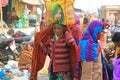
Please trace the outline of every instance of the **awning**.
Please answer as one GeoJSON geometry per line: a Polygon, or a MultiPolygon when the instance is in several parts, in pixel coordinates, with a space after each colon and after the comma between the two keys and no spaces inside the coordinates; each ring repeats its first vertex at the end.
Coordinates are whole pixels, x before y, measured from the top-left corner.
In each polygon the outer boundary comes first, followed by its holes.
{"type": "Polygon", "coordinates": [[[44,4],[44,0],[20,0],[23,2],[27,4],[35,5],[39,5],[44,4]]]}

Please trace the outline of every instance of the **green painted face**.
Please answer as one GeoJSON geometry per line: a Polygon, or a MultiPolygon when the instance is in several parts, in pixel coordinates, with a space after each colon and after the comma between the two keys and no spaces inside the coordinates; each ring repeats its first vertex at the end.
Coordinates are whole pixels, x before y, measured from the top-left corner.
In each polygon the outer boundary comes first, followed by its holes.
{"type": "Polygon", "coordinates": [[[64,14],[62,8],[59,4],[56,4],[53,9],[52,11],[52,15],[53,19],[56,23],[64,23],[64,14]]]}
{"type": "Polygon", "coordinates": [[[55,21],[55,22],[59,22],[61,20],[62,14],[60,13],[62,13],[60,8],[59,7],[56,13],[53,18],[55,21]]]}

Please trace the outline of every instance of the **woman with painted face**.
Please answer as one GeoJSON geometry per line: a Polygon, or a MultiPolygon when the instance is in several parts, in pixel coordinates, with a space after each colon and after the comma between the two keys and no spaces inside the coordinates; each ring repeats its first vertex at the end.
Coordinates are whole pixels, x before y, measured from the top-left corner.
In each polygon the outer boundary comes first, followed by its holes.
{"type": "Polygon", "coordinates": [[[96,21],[92,21],[89,25],[83,36],[84,37],[80,40],[79,45],[81,49],[80,50],[80,54],[82,69],[82,73],[81,80],[103,80],[102,77],[102,67],[101,56],[101,52],[100,47],[98,41],[98,35],[102,32],[103,26],[102,22],[95,20],[96,21]]]}

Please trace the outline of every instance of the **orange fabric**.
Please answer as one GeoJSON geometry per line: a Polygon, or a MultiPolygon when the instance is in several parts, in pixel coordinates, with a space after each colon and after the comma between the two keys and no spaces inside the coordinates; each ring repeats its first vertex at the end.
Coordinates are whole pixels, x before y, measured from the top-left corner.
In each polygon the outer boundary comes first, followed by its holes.
{"type": "Polygon", "coordinates": [[[42,47],[38,45],[42,42],[44,45],[47,45],[49,41],[53,36],[53,28],[51,25],[50,27],[43,30],[37,33],[35,36],[34,46],[32,58],[32,62],[31,75],[30,80],[37,80],[37,72],[43,68],[45,63],[46,56],[43,52],[41,48],[42,47]]]}
{"type": "MultiPolygon", "coordinates": [[[[45,29],[40,32],[37,33],[35,37],[34,47],[32,61],[32,63],[31,76],[30,80],[37,80],[37,72],[43,68],[45,63],[46,56],[45,53],[44,54],[40,46],[39,45],[41,41],[46,47],[48,45],[51,38],[53,38],[54,33],[53,32],[53,26],[49,26],[51,27],[45,29]]],[[[72,77],[73,77],[75,65],[76,60],[77,46],[75,43],[70,49],[70,55],[71,63],[71,67],[72,77]]],[[[72,32],[67,28],[66,26],[66,30],[69,32],[72,32]]]]}
{"type": "Polygon", "coordinates": [[[32,57],[32,51],[23,50],[20,54],[18,64],[18,66],[21,71],[28,68],[28,65],[31,65],[32,59],[31,61],[32,57]]]}
{"type": "Polygon", "coordinates": [[[77,59],[76,55],[77,56],[78,49],[77,44],[75,44],[71,47],[70,48],[70,56],[71,64],[71,68],[72,80],[73,80],[74,76],[75,64],[77,59]]]}

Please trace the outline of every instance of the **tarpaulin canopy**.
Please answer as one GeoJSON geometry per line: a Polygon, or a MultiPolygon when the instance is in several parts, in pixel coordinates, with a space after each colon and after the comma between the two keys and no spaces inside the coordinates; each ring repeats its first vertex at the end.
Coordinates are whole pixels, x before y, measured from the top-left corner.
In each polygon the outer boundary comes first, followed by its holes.
{"type": "Polygon", "coordinates": [[[40,5],[44,3],[44,0],[21,0],[22,2],[33,5],[40,5]]]}

